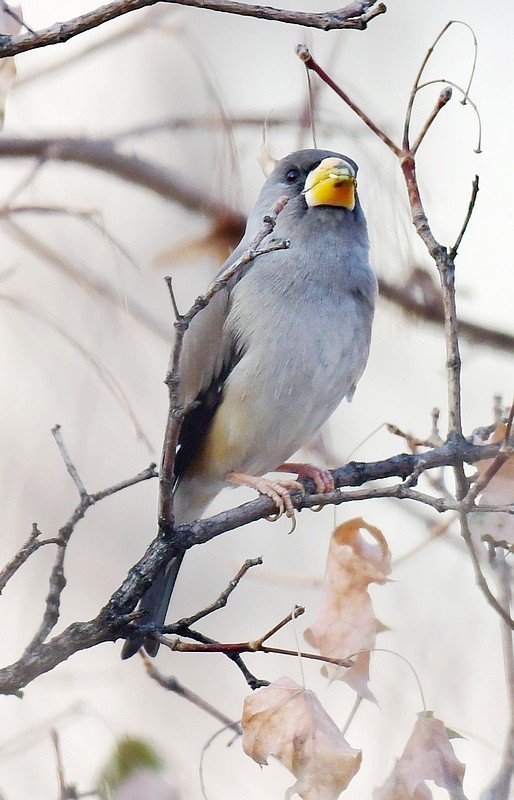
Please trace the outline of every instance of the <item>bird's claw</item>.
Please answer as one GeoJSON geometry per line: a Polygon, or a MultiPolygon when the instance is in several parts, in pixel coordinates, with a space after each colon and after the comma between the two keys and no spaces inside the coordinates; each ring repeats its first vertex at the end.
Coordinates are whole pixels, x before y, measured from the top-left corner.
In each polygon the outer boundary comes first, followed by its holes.
{"type": "Polygon", "coordinates": [[[274,503],[278,512],[267,517],[268,521],[276,521],[284,514],[292,520],[292,527],[290,533],[294,531],[296,524],[295,510],[291,496],[291,491],[298,491],[305,497],[305,489],[299,481],[292,479],[287,479],[275,480],[263,477],[255,477],[240,473],[231,473],[227,478],[233,483],[240,485],[246,485],[258,491],[261,495],[269,497],[274,503]]]}

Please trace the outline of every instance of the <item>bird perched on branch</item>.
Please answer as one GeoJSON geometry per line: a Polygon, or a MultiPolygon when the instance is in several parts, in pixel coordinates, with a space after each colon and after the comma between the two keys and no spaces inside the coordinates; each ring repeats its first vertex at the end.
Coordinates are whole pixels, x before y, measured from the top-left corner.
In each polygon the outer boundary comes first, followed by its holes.
{"type": "MultiPolygon", "coordinates": [[[[262,476],[271,471],[296,473],[299,478],[312,477],[319,493],[333,489],[331,473],[308,464],[286,463],[289,458],[312,438],[345,396],[350,400],[367,362],[376,294],[376,280],[369,263],[369,245],[365,218],[356,191],[357,164],[345,156],[329,151],[312,149],[295,152],[281,160],[267,179],[249,217],[244,236],[224,266],[222,272],[244,253],[261,227],[264,218],[281,195],[289,198],[270,236],[263,240],[262,249],[273,240],[287,240],[289,248],[261,254],[230,281],[193,320],[185,335],[180,364],[180,396],[184,405],[193,404],[182,425],[175,467],[174,513],[176,525],[196,520],[227,482],[247,485],[272,498],[279,511],[294,514],[289,492],[300,485],[293,479],[273,480],[262,476]]],[[[140,602],[141,624],[163,626],[171,594],[183,556],[179,554],[162,569],[140,602]]],[[[142,646],[153,656],[160,645],[143,629],[125,643],[121,657],[128,658],[142,646]]]]}

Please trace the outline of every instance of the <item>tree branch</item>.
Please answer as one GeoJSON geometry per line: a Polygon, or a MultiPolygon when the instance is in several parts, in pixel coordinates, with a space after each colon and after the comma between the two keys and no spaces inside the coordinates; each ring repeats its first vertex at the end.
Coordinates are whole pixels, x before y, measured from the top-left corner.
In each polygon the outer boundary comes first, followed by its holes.
{"type": "MultiPolygon", "coordinates": [[[[235,0],[160,0],[174,5],[187,6],[243,16],[321,29],[326,31],[337,29],[349,29],[364,30],[371,19],[386,12],[386,8],[384,4],[375,0],[354,0],[344,8],[321,13],[303,12],[242,3],[235,0]]],[[[14,36],[0,35],[0,57],[13,56],[26,51],[66,42],[72,38],[131,12],[154,5],[159,0],[117,0],[64,22],[58,23],[33,33],[25,33],[14,36]]]]}
{"type": "Polygon", "coordinates": [[[79,163],[110,174],[146,189],[175,202],[192,211],[217,218],[225,214],[233,216],[235,212],[229,207],[224,205],[221,197],[210,197],[202,187],[195,188],[191,181],[162,166],[133,155],[121,153],[110,139],[93,139],[85,137],[62,137],[22,138],[0,137],[0,157],[37,158],[42,162],[51,161],[72,162],[79,163]]]}
{"type": "MultiPolygon", "coordinates": [[[[48,641],[38,642],[16,662],[0,670],[0,694],[19,694],[25,686],[39,676],[49,671],[76,652],[126,636],[127,624],[134,624],[133,610],[144,591],[148,588],[160,567],[174,555],[248,523],[269,516],[275,509],[273,502],[264,496],[228,511],[177,528],[172,536],[158,537],[152,541],[143,557],[134,565],[121,585],[114,593],[95,619],[85,622],[76,622],[48,641]]],[[[352,462],[332,472],[337,487],[360,486],[368,481],[391,477],[407,478],[416,472],[464,462],[471,463],[496,456],[500,444],[477,445],[461,440],[446,442],[442,447],[420,454],[400,454],[379,462],[352,462]]],[[[90,495],[91,501],[85,505],[83,499],[63,529],[67,531],[80,521],[90,506],[107,495],[139,481],[156,476],[153,466],[131,479],[120,483],[107,490],[90,495]]],[[[304,496],[293,497],[296,509],[308,508],[310,503],[309,493],[304,496]]],[[[305,483],[307,493],[315,488],[308,479],[305,483]]],[[[365,491],[360,499],[366,499],[365,491]]]]}
{"type": "MultiPolygon", "coordinates": [[[[383,277],[379,277],[379,293],[381,298],[387,300],[407,313],[412,314],[425,321],[440,326],[444,324],[444,308],[440,299],[428,298],[418,299],[409,287],[393,284],[383,277]]],[[[514,335],[497,329],[482,325],[460,318],[459,323],[459,332],[461,337],[473,344],[490,347],[501,351],[514,353],[514,335]]]]}
{"type": "MultiPolygon", "coordinates": [[[[160,165],[143,160],[136,156],[119,153],[112,141],[104,139],[96,140],[79,137],[63,137],[19,139],[0,137],[0,158],[36,158],[42,161],[53,160],[82,164],[114,175],[215,220],[224,218],[233,233],[235,246],[244,230],[246,220],[245,216],[224,205],[222,199],[210,196],[190,181],[160,165]]],[[[379,276],[380,296],[405,310],[428,322],[444,326],[444,311],[442,303],[427,299],[419,300],[408,287],[398,286],[379,276]]],[[[514,335],[460,318],[459,323],[460,336],[469,341],[503,351],[514,353],[514,335]]],[[[84,275],[86,286],[119,307],[119,295],[104,279],[100,280],[91,274],[84,275]]],[[[160,336],[168,336],[163,326],[159,327],[135,301],[131,300],[129,313],[160,336]]],[[[40,253],[45,246],[41,241],[31,238],[27,232],[16,227],[11,229],[23,236],[25,244],[40,253]]],[[[71,272],[70,264],[66,262],[60,266],[77,283],[81,276],[71,272]]],[[[47,247],[46,257],[54,263],[59,254],[47,247]]],[[[464,231],[462,229],[458,239],[449,254],[455,256],[464,231]]],[[[473,196],[466,220],[466,227],[474,202],[473,196]]]]}
{"type": "Polygon", "coordinates": [[[153,662],[141,650],[141,655],[143,659],[145,668],[149,676],[165,689],[174,693],[190,702],[213,717],[226,727],[231,729],[236,733],[240,735],[242,731],[240,723],[231,719],[198,695],[179,682],[177,678],[173,676],[165,676],[157,670],[153,662]]]}

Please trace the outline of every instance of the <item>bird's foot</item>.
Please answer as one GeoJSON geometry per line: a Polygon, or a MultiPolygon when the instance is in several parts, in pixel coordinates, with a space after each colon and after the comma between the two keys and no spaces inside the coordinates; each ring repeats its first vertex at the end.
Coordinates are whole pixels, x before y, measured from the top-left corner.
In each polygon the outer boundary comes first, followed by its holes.
{"type": "Polygon", "coordinates": [[[228,474],[228,480],[232,483],[239,485],[244,485],[254,489],[261,494],[268,497],[273,500],[280,515],[285,512],[286,516],[294,519],[295,511],[290,494],[291,490],[305,493],[304,487],[296,480],[292,479],[275,480],[263,477],[257,477],[241,473],[233,473],[228,474]]]}
{"type": "Polygon", "coordinates": [[[322,494],[333,491],[335,488],[334,480],[329,470],[307,463],[293,463],[287,462],[278,467],[277,471],[296,473],[299,479],[309,478],[313,480],[318,493],[322,494]]]}

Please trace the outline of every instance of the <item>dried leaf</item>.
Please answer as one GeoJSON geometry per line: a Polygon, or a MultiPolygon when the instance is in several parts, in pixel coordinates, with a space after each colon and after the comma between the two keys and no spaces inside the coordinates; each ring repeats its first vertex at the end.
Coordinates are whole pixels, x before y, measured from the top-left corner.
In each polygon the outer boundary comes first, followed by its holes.
{"type": "Polygon", "coordinates": [[[462,783],[466,766],[456,758],[443,722],[429,715],[422,715],[417,721],[407,744],[391,775],[383,787],[374,791],[372,800],[431,800],[432,794],[425,781],[429,780],[446,790],[452,800],[466,800],[462,783]]]}
{"type": "MultiPolygon", "coordinates": [[[[13,57],[6,57],[0,61],[0,129],[2,129],[4,122],[7,97],[16,77],[16,69],[15,62],[13,57]]],[[[4,8],[0,8],[0,34],[14,35],[21,30],[21,26],[17,19],[4,8]]],[[[21,7],[11,7],[12,12],[17,16],[21,18],[21,7]]]]}
{"type": "Polygon", "coordinates": [[[269,756],[275,756],[298,780],[286,793],[286,800],[296,793],[304,800],[335,800],[347,786],[361,766],[361,752],[350,747],[333,721],[324,710],[313,692],[305,690],[288,677],[283,677],[269,686],[255,692],[245,700],[243,714],[243,750],[260,765],[267,765],[269,756]]]}
{"type": "Polygon", "coordinates": [[[261,144],[258,160],[265,177],[268,177],[273,171],[277,165],[279,160],[273,157],[268,147],[267,134],[267,126],[268,118],[266,118],[263,129],[261,144]]]}
{"type": "MultiPolygon", "coordinates": [[[[343,659],[361,650],[369,650],[374,647],[377,634],[387,628],[376,619],[368,589],[370,582],[385,583],[390,570],[390,552],[386,541],[379,529],[367,523],[360,517],[348,521],[337,527],[332,536],[327,559],[325,579],[318,619],[313,626],[305,631],[305,640],[325,657],[343,659]],[[372,539],[371,543],[362,531],[368,532],[372,539]]],[[[374,701],[373,695],[368,687],[370,653],[366,652],[357,656],[352,667],[348,669],[330,664],[324,666],[321,671],[331,680],[338,679],[346,682],[361,696],[374,701]]]]}
{"type": "MultiPolygon", "coordinates": [[[[477,543],[485,538],[512,547],[514,543],[514,516],[506,512],[483,512],[470,515],[470,528],[477,543]]],[[[511,456],[489,482],[480,496],[479,505],[506,505],[514,503],[514,456],[511,456]]],[[[506,423],[500,423],[486,443],[500,442],[504,439],[506,432],[506,423]]],[[[477,463],[477,467],[480,478],[484,475],[493,460],[483,460],[477,463]]]]}

